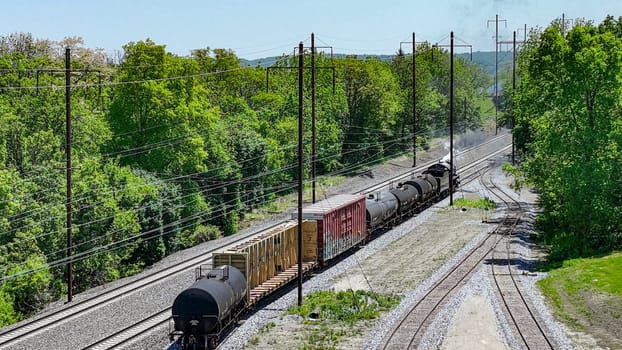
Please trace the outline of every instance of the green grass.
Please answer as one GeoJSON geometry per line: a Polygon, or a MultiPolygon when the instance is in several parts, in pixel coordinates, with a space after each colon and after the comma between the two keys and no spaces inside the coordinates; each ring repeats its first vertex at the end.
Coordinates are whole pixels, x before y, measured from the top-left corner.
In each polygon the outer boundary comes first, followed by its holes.
{"type": "Polygon", "coordinates": [[[321,291],[312,293],[306,296],[303,305],[294,307],[288,311],[291,314],[297,314],[305,318],[313,312],[319,313],[319,319],[323,319],[337,321],[354,322],[376,318],[381,311],[386,311],[399,302],[399,297],[393,296],[386,296],[376,293],[360,290],[354,291],[353,290],[335,292],[329,291],[321,291]]]}
{"type": "Polygon", "coordinates": [[[454,207],[458,207],[475,208],[479,209],[490,210],[494,209],[496,205],[493,201],[488,198],[482,198],[475,200],[473,199],[459,198],[454,201],[454,207]]]}
{"type": "Polygon", "coordinates": [[[479,107],[480,111],[483,116],[492,115],[494,116],[495,111],[494,109],[494,105],[491,98],[482,96],[476,100],[477,106],[479,107]]]}
{"type": "Polygon", "coordinates": [[[299,349],[304,350],[327,349],[335,349],[342,338],[357,334],[360,330],[361,323],[375,318],[382,312],[388,310],[399,303],[399,296],[385,296],[377,293],[359,290],[336,291],[321,291],[312,293],[306,296],[302,305],[291,308],[288,313],[302,316],[305,324],[309,325],[308,332],[303,340],[304,344],[299,349]],[[317,319],[308,318],[311,313],[317,313],[317,319]]]}
{"type": "Polygon", "coordinates": [[[622,253],[618,252],[604,257],[596,258],[575,259],[569,260],[564,262],[561,268],[550,271],[548,277],[538,282],[541,286],[556,285],[561,285],[569,295],[575,295],[580,291],[587,290],[611,294],[622,298],[622,253]]]}
{"type": "Polygon", "coordinates": [[[608,328],[603,322],[609,323],[610,319],[619,319],[622,305],[622,252],[617,252],[607,256],[592,258],[574,259],[565,261],[561,267],[551,270],[547,277],[537,282],[543,293],[552,303],[555,313],[571,325],[579,329],[594,326],[608,328]],[[598,304],[597,300],[604,300],[607,302],[598,304]]]}

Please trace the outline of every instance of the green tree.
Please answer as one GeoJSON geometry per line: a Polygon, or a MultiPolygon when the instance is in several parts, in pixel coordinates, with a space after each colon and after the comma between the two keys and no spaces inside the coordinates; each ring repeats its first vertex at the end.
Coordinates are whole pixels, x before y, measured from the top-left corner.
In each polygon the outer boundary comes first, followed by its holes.
{"type": "Polygon", "coordinates": [[[620,109],[622,61],[619,54],[622,42],[619,31],[613,30],[619,27],[619,22],[609,17],[599,28],[589,23],[577,23],[568,33],[562,33],[560,20],[554,23],[532,39],[521,53],[520,66],[521,79],[519,88],[513,96],[513,112],[518,122],[516,134],[521,150],[528,158],[524,166],[529,178],[541,189],[541,200],[546,212],[541,221],[547,226],[545,239],[555,245],[554,258],[582,255],[619,248],[622,244],[622,229],[619,218],[622,211],[621,181],[619,176],[620,164],[620,109]]]}
{"type": "Polygon", "coordinates": [[[12,297],[7,293],[0,288],[0,327],[4,327],[10,325],[19,321],[20,317],[19,313],[15,312],[13,305],[14,302],[12,297]]]}
{"type": "Polygon", "coordinates": [[[388,152],[395,152],[395,143],[384,144],[383,141],[394,138],[393,131],[402,107],[399,102],[399,85],[388,64],[374,59],[362,61],[352,57],[340,62],[341,77],[345,87],[345,92],[348,109],[341,122],[344,133],[344,139],[348,141],[343,147],[344,155],[342,159],[348,163],[358,163],[388,152]]]}

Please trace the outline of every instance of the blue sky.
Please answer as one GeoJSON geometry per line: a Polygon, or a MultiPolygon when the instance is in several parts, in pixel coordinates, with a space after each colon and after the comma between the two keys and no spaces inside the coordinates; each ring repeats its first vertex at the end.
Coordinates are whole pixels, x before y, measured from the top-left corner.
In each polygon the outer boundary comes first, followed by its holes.
{"type": "Polygon", "coordinates": [[[599,23],[608,14],[622,17],[622,0],[439,0],[431,1],[409,0],[360,0],[356,1],[322,0],[307,1],[255,0],[99,0],[4,0],[0,14],[0,36],[16,32],[28,32],[39,38],[59,40],[67,36],[82,36],[87,47],[104,49],[108,54],[121,49],[125,43],[150,38],[159,44],[165,44],[169,52],[185,56],[194,48],[232,48],[239,57],[251,59],[290,53],[300,40],[309,45],[310,32],[315,32],[317,45],[331,45],[339,53],[393,54],[399,47],[399,41],[409,41],[414,30],[417,40],[448,43],[449,32],[453,30],[457,38],[473,46],[473,50],[494,50],[494,23],[487,26],[487,21],[495,18],[495,13],[507,21],[507,29],[504,23],[500,24],[501,40],[511,40],[512,31],[522,27],[546,26],[555,18],[565,14],[566,18],[585,18],[599,23]]]}

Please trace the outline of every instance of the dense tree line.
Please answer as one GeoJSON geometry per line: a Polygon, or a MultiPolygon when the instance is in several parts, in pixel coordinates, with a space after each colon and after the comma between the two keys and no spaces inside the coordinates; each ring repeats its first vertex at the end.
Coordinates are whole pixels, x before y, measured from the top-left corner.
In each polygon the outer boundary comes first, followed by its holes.
{"type": "MultiPolygon", "coordinates": [[[[61,42],[44,41],[22,33],[0,37],[0,327],[30,315],[65,292],[65,167],[64,156],[65,131],[64,74],[43,69],[64,69],[64,47],[72,47],[73,209],[75,292],[132,274],[175,251],[237,231],[238,222],[246,212],[296,188],[297,84],[295,71],[273,70],[266,90],[265,67],[241,67],[239,58],[230,50],[208,48],[195,50],[187,58],[174,55],[150,40],[127,43],[119,60],[85,47],[80,38],[68,38],[61,42]]],[[[391,62],[359,57],[332,58],[320,54],[316,60],[319,67],[335,67],[336,83],[333,91],[332,69],[317,70],[317,99],[318,171],[320,175],[340,174],[409,151],[412,141],[410,59],[400,51],[391,62]]],[[[418,56],[419,133],[422,145],[426,136],[446,134],[448,109],[448,53],[438,51],[432,60],[431,48],[423,45],[418,56]]],[[[480,126],[482,118],[473,101],[483,93],[487,75],[466,60],[457,60],[457,96],[471,102],[458,108],[461,128],[480,126]]],[[[310,100],[305,99],[305,147],[310,148],[310,100]]],[[[279,57],[277,65],[294,67],[297,61],[291,57],[279,57]]],[[[310,96],[309,70],[305,72],[305,93],[310,96]]]]}
{"type": "Polygon", "coordinates": [[[621,112],[622,90],[622,18],[607,17],[599,26],[589,22],[576,22],[574,26],[565,30],[560,20],[555,21],[546,29],[532,33],[529,41],[521,50],[519,62],[519,84],[510,101],[510,110],[517,123],[515,131],[518,145],[525,159],[522,168],[529,179],[539,190],[541,202],[545,210],[539,221],[543,229],[545,242],[553,246],[552,256],[555,260],[601,253],[622,248],[622,141],[622,116],[621,112]]]}

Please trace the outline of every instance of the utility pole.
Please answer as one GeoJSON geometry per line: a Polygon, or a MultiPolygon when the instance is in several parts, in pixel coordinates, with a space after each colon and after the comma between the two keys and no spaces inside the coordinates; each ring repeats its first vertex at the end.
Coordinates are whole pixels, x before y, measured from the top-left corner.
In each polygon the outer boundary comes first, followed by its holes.
{"type": "Polygon", "coordinates": [[[524,28],[519,28],[518,27],[517,32],[519,35],[522,30],[524,34],[524,38],[523,42],[526,42],[527,40],[527,24],[524,24],[524,28]]]}
{"type": "Polygon", "coordinates": [[[302,253],[303,249],[302,242],[302,222],[303,184],[302,177],[303,179],[303,67],[304,63],[303,54],[303,43],[300,41],[299,46],[298,82],[298,233],[298,293],[298,305],[301,306],[303,302],[302,287],[303,282],[302,267],[302,253]]]}
{"type": "Polygon", "coordinates": [[[73,280],[72,261],[72,175],[71,142],[72,139],[71,134],[71,72],[70,65],[71,57],[70,48],[67,46],[65,53],[65,91],[66,113],[66,141],[65,145],[66,161],[66,227],[67,245],[66,252],[68,261],[67,268],[67,276],[68,294],[67,292],[68,303],[72,301],[73,280]]]}
{"type": "MultiPolygon", "coordinates": [[[[516,30],[513,34],[512,53],[512,93],[516,92],[516,30]]],[[[515,122],[514,117],[514,113],[512,113],[512,165],[516,165],[515,158],[515,150],[516,146],[514,144],[514,128],[515,122]]]]}
{"type": "Polygon", "coordinates": [[[450,202],[450,206],[453,205],[454,179],[454,172],[453,141],[453,136],[454,114],[454,46],[454,34],[451,30],[450,37],[450,122],[450,167],[449,182],[450,202]]]}
{"type": "MultiPolygon", "coordinates": [[[[516,37],[517,31],[513,31],[513,41],[500,41],[499,44],[512,44],[513,48],[512,53],[513,51],[512,72],[512,91],[515,92],[516,90],[516,43],[525,43],[525,41],[516,42],[516,37]]],[[[512,164],[515,165],[515,137],[514,133],[515,121],[513,113],[512,115],[512,120],[511,124],[512,132],[512,164]]]]}
{"type": "MultiPolygon", "coordinates": [[[[505,26],[507,27],[507,20],[499,20],[499,15],[497,14],[494,21],[496,26],[495,35],[495,83],[494,90],[495,120],[495,136],[498,132],[498,105],[497,107],[498,99],[498,50],[499,40],[498,29],[498,25],[500,21],[505,22],[505,26]]],[[[487,25],[493,22],[492,20],[488,20],[487,25]]]]}
{"type": "Polygon", "coordinates": [[[311,33],[311,100],[311,112],[312,144],[311,164],[312,188],[312,203],[316,203],[316,106],[315,102],[316,97],[315,84],[315,40],[314,33],[311,33]]]}
{"type": "Polygon", "coordinates": [[[413,114],[412,118],[413,126],[413,167],[417,166],[416,165],[416,149],[417,145],[416,144],[417,139],[416,120],[417,122],[416,113],[416,45],[415,34],[413,31],[412,36],[412,104],[413,114]]]}
{"type": "Polygon", "coordinates": [[[461,131],[459,127],[459,132],[463,132],[466,130],[467,126],[467,120],[468,102],[466,96],[463,101],[463,119],[462,123],[463,127],[461,131]]]}
{"type": "MultiPolygon", "coordinates": [[[[267,67],[266,72],[266,92],[269,92],[269,71],[275,69],[297,69],[298,73],[298,213],[297,217],[298,223],[298,270],[298,305],[302,305],[302,286],[303,282],[302,267],[303,262],[302,255],[302,219],[303,189],[303,158],[304,154],[303,141],[303,96],[304,86],[303,82],[304,64],[304,47],[301,41],[298,46],[294,48],[294,54],[298,53],[298,67],[285,67],[277,66],[267,67]]],[[[312,82],[312,102],[313,150],[315,147],[315,69],[331,69],[333,74],[333,94],[335,91],[335,67],[315,67],[315,60],[314,53],[315,49],[319,47],[314,45],[314,33],[311,34],[312,42],[311,60],[312,64],[311,70],[312,82]]],[[[313,200],[315,203],[315,175],[313,179],[314,183],[313,200]]],[[[320,47],[322,48],[331,48],[331,58],[332,56],[332,47],[320,47]]],[[[315,161],[315,154],[313,158],[315,161]]]]}
{"type": "Polygon", "coordinates": [[[417,166],[416,165],[416,152],[417,132],[416,123],[417,119],[416,114],[416,61],[416,45],[417,43],[415,39],[416,37],[414,31],[412,34],[412,41],[408,42],[400,42],[400,50],[402,44],[408,43],[412,44],[412,110],[412,119],[413,137],[412,141],[413,153],[413,167],[417,166]]]}
{"type": "MultiPolygon", "coordinates": [[[[314,33],[311,33],[311,65],[309,68],[311,71],[311,112],[312,144],[311,164],[312,202],[316,203],[316,165],[317,161],[316,132],[316,90],[315,73],[316,69],[332,69],[332,87],[333,93],[335,93],[336,81],[336,71],[335,66],[315,67],[315,50],[318,48],[331,48],[331,60],[333,56],[333,48],[330,46],[315,46],[315,38],[314,33]]],[[[287,67],[273,66],[271,67],[267,67],[266,72],[266,92],[269,92],[269,74],[270,70],[279,69],[292,69],[292,67],[287,67]]],[[[300,48],[296,47],[294,49],[294,55],[296,55],[296,51],[300,48]]]]}
{"type": "MultiPolygon", "coordinates": [[[[333,48],[330,46],[325,46],[315,47],[315,37],[314,33],[311,33],[311,83],[311,113],[312,143],[311,166],[312,188],[312,203],[316,203],[316,164],[317,160],[316,141],[316,91],[315,72],[316,68],[315,63],[315,52],[316,48],[331,48],[331,60],[333,56],[333,48]]],[[[334,67],[320,67],[323,68],[333,68],[333,94],[335,91],[335,71],[334,67]]],[[[294,48],[294,52],[296,52],[296,48],[294,48]]]]}
{"type": "Polygon", "coordinates": [[[574,24],[574,20],[572,19],[567,20],[565,19],[565,15],[566,14],[562,13],[561,26],[562,36],[565,35],[566,27],[566,23],[567,21],[571,23],[570,25],[572,26],[574,24]]]}

